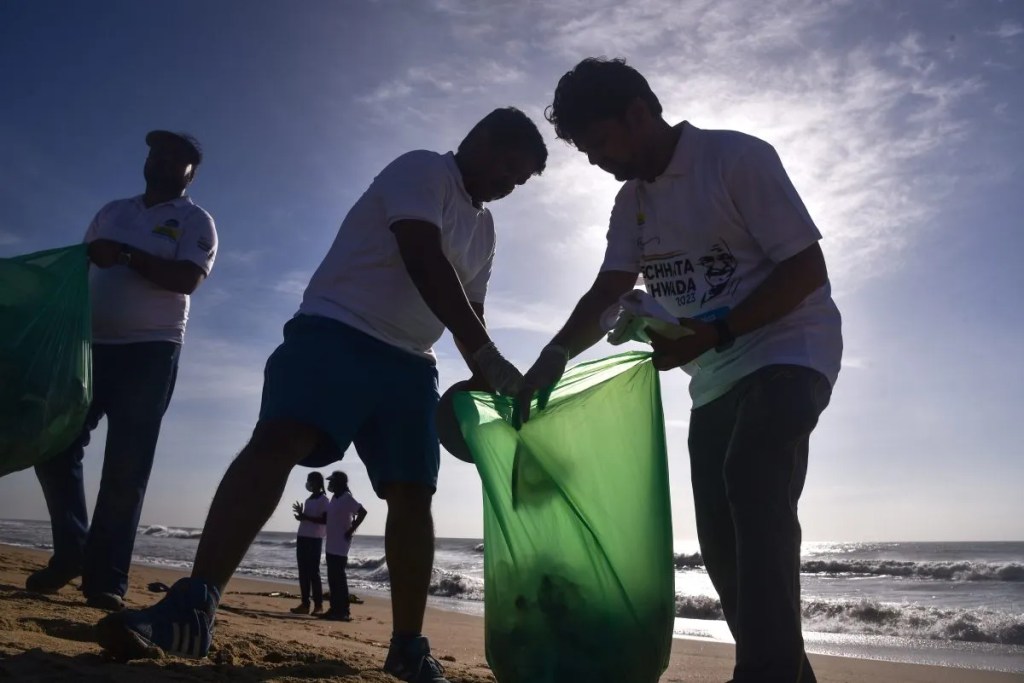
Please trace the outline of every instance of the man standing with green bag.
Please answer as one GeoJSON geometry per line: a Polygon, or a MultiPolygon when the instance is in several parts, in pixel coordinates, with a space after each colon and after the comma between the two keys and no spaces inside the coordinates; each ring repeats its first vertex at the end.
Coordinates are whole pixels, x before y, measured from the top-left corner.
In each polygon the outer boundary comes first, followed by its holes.
{"type": "Polygon", "coordinates": [[[603,337],[601,315],[642,278],[649,293],[692,333],[672,341],[651,332],[655,364],[661,371],[681,366],[691,377],[690,459],[698,532],[703,558],[736,641],[735,683],[813,683],[816,679],[803,650],[799,588],[801,532],[796,510],[806,474],[809,437],[828,401],[839,371],[842,347],[840,314],[833,301],[817,229],[787,175],[775,150],[762,140],[737,132],[702,130],[686,122],[671,127],[662,117],[662,106],[644,78],[621,60],[586,59],[561,78],[547,116],[559,136],[587,155],[590,162],[624,182],[612,209],[605,259],[597,279],[525,377],[527,387],[521,398],[521,419],[528,420],[529,400],[558,381],[570,359],[603,337]]]}
{"type": "Polygon", "coordinates": [[[93,358],[93,399],[81,434],[68,449],[35,467],[51,518],[54,552],[47,566],[27,577],[26,589],[43,593],[54,593],[78,575],[82,577],[82,590],[89,605],[114,611],[122,609],[137,529],[163,417],[173,391],[192,293],[211,271],[217,250],[217,236],[212,217],[185,194],[203,157],[197,142],[188,135],[154,130],[145,137],[150,150],[144,165],[146,188],[142,195],[110,202],[99,211],[86,232],[91,271],[93,358]],[[92,431],[106,415],[108,428],[102,476],[91,525],[86,508],[82,461],[92,431]]]}

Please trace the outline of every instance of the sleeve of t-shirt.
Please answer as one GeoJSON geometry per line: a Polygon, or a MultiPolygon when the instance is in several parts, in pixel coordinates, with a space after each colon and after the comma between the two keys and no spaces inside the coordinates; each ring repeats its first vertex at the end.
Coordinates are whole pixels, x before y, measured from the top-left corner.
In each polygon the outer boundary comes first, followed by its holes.
{"type": "Polygon", "coordinates": [[[110,204],[105,205],[97,212],[88,226],[85,234],[83,242],[88,244],[100,237],[99,232],[101,217],[110,205],[110,204]]]}
{"type": "Polygon", "coordinates": [[[726,184],[733,202],[752,236],[771,260],[777,263],[792,257],[821,239],[821,235],[789,178],[775,149],[769,144],[759,141],[745,149],[725,173],[726,184]]]}
{"type": "Polygon", "coordinates": [[[448,188],[449,175],[444,166],[444,159],[434,152],[418,151],[404,154],[386,167],[373,182],[374,189],[384,208],[385,222],[388,227],[400,220],[417,220],[430,223],[441,229],[444,203],[448,188]]]}
{"type": "Polygon", "coordinates": [[[639,211],[636,197],[635,184],[626,182],[620,190],[615,199],[610,218],[605,255],[600,271],[622,271],[636,273],[640,271],[642,254],[637,239],[637,215],[639,211]]]}
{"type": "Polygon", "coordinates": [[[208,213],[197,206],[185,220],[181,237],[178,243],[176,259],[192,262],[201,268],[205,274],[209,275],[212,269],[218,248],[218,240],[214,221],[208,213]]]}

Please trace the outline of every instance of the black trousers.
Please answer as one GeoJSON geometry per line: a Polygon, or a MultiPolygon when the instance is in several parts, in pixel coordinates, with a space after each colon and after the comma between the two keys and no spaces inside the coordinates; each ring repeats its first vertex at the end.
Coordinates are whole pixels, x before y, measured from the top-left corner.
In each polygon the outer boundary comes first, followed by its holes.
{"type": "Polygon", "coordinates": [[[323,600],[320,568],[323,539],[310,537],[298,536],[296,548],[301,598],[302,604],[309,604],[311,595],[314,605],[322,605],[323,600]]]}
{"type": "Polygon", "coordinates": [[[347,556],[334,555],[329,553],[326,556],[330,594],[330,612],[348,615],[350,613],[349,594],[346,571],[347,563],[347,556]]]}
{"type": "Polygon", "coordinates": [[[806,656],[801,632],[800,573],[801,530],[797,510],[807,471],[809,437],[831,396],[831,385],[822,374],[806,367],[775,364],[756,371],[741,380],[727,394],[692,412],[689,431],[689,447],[698,536],[706,569],[720,597],[725,616],[736,642],[735,683],[817,683],[806,656]]]}

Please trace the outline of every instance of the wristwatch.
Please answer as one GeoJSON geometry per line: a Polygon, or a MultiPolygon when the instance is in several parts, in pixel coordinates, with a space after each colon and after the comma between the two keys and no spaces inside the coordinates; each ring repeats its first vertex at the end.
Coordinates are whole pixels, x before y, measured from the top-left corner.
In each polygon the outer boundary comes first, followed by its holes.
{"type": "Polygon", "coordinates": [[[122,244],[116,260],[117,264],[127,266],[131,264],[132,260],[132,253],[130,248],[128,245],[122,244]]]}
{"type": "Polygon", "coordinates": [[[717,319],[712,322],[718,337],[718,341],[714,348],[716,352],[723,352],[731,348],[735,341],[735,336],[725,319],[717,319]]]}

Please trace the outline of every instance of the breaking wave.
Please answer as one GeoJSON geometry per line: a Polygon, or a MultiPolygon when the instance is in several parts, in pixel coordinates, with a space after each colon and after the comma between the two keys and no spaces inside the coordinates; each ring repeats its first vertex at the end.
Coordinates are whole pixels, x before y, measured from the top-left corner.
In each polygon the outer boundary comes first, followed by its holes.
{"type": "MultiPolygon", "coordinates": [[[[858,601],[837,601],[813,600],[804,602],[802,608],[804,630],[815,632],[845,633],[1012,645],[1024,645],[1024,615],[1006,613],[983,609],[972,610],[936,608],[910,604],[891,604],[868,600],[858,601]]],[[[689,596],[676,594],[676,616],[682,618],[720,620],[724,618],[719,600],[709,596],[689,596]]]]}

